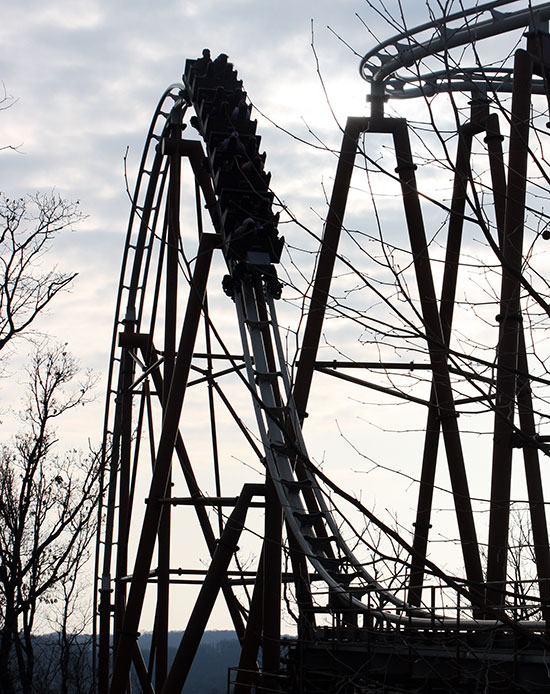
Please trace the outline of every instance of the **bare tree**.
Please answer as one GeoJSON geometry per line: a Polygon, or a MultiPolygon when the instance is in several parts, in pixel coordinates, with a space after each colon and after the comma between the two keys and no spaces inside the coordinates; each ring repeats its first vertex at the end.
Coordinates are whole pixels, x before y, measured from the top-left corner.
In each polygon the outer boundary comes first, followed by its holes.
{"type": "Polygon", "coordinates": [[[69,229],[82,218],[77,202],[67,201],[54,193],[29,195],[13,199],[0,192],[0,350],[4,349],[11,340],[28,329],[42,311],[47,307],[57,294],[67,288],[77,273],[62,273],[55,268],[43,269],[44,257],[50,248],[52,240],[63,230],[69,229]]]}
{"type": "MultiPolygon", "coordinates": [[[[98,495],[98,466],[95,454],[84,455],[76,450],[60,452],[55,429],[59,418],[87,402],[94,378],[88,373],[79,381],[79,366],[63,346],[51,348],[41,339],[28,370],[27,398],[22,417],[22,429],[12,440],[0,442],[0,692],[68,691],[69,669],[74,670],[75,651],[83,658],[80,635],[85,621],[77,618],[83,585],[79,572],[88,559],[88,547],[95,530],[95,506],[98,495]],[[36,638],[37,629],[53,625],[57,633],[55,640],[50,637],[36,638]]],[[[57,295],[68,287],[77,274],[61,272],[48,260],[51,244],[61,231],[70,230],[83,218],[78,202],[67,200],[53,192],[11,197],[0,191],[0,353],[17,337],[36,338],[32,331],[35,321],[57,295]]],[[[0,111],[10,108],[17,102],[2,83],[0,91],[0,111]]],[[[18,151],[21,145],[0,145],[0,150],[18,151]]],[[[78,685],[71,690],[86,691],[78,685]]]]}
{"type": "Polygon", "coordinates": [[[28,398],[22,415],[23,427],[10,444],[4,444],[0,450],[0,686],[2,692],[32,692],[35,667],[33,631],[52,605],[63,601],[64,627],[67,636],[68,619],[77,591],[69,588],[78,581],[78,575],[88,558],[89,545],[95,533],[95,508],[98,495],[99,465],[94,453],[84,456],[75,449],[65,453],[57,453],[56,425],[62,416],[86,403],[94,379],[88,374],[78,381],[79,367],[63,345],[35,354],[29,369],[28,398]]]}

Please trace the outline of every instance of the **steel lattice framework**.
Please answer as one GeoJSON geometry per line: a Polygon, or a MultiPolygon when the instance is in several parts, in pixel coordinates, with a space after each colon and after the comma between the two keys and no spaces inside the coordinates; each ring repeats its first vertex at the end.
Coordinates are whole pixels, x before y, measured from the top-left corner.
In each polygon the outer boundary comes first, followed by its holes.
{"type": "Polygon", "coordinates": [[[546,656],[550,593],[550,555],[540,454],[549,452],[545,438],[538,433],[522,312],[528,284],[524,276],[524,228],[533,94],[547,95],[550,4],[505,14],[496,9],[510,2],[499,0],[437,20],[385,42],[362,58],[361,73],[371,84],[371,117],[348,119],[318,257],[295,379],[289,368],[275,308],[283,287],[276,272],[284,245],[265,161],[243,85],[225,56],[187,61],[183,81],[166,90],[153,117],[136,183],[117,302],[105,422],[106,497],[98,550],[97,691],[181,692],[218,596],[222,596],[242,647],[231,685],[233,692],[397,691],[402,689],[444,691],[452,678],[454,691],[541,691],[548,687],[546,656]],[[400,185],[430,381],[415,527],[410,544],[350,494],[337,488],[311,460],[302,433],[314,373],[319,370],[364,386],[356,371],[367,364],[317,359],[360,136],[389,135],[395,154],[395,178],[400,185]],[[450,358],[468,188],[472,184],[472,142],[484,136],[494,217],[497,234],[487,240],[500,263],[501,278],[498,343],[491,359],[493,377],[476,377],[481,399],[495,415],[487,563],[483,564],[458,417],[456,367],[450,358]],[[472,93],[471,114],[459,129],[441,291],[438,295],[417,183],[408,122],[384,115],[386,97],[430,97],[442,91],[472,93]],[[507,581],[512,467],[515,449],[523,454],[538,586],[527,615],[514,610],[518,596],[507,581]],[[384,582],[350,543],[335,515],[333,497],[342,498],[406,552],[406,578],[397,590],[384,582]],[[439,442],[445,452],[464,565],[463,577],[451,576],[428,558],[439,442]],[[513,68],[456,67],[428,73],[416,68],[427,56],[527,26],[527,48],[516,50],[513,68]],[[258,464],[248,479],[232,480],[222,439],[221,408],[258,464]],[[196,585],[185,631],[175,657],[169,663],[168,638],[174,593],[178,583],[196,585]],[[491,93],[512,94],[507,165],[498,113],[493,110],[491,93]],[[244,530],[256,539],[255,559],[245,567],[237,549],[244,530]],[[191,536],[201,536],[210,562],[201,568],[190,557],[191,536]],[[221,301],[223,318],[238,328],[233,342],[223,341],[214,316],[221,301]],[[153,643],[146,661],[137,641],[149,612],[153,643]],[[296,617],[296,637],[280,636],[283,605],[296,617]],[[207,487],[203,460],[209,447],[212,468],[207,487]],[[228,397],[224,384],[229,379],[241,392],[228,397]],[[188,227],[195,227],[196,242],[189,240],[188,227]],[[227,318],[227,306],[234,304],[234,319],[227,318]],[[200,137],[184,131],[190,122],[200,137]],[[195,433],[201,423],[207,434],[195,433]]]}

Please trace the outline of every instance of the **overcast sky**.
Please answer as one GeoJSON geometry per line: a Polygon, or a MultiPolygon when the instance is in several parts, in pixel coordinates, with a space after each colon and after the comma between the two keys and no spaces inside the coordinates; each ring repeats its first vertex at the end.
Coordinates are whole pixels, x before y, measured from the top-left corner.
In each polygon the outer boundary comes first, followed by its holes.
{"type": "MultiPolygon", "coordinates": [[[[124,156],[128,147],[128,174],[132,185],[152,112],[165,87],[180,80],[185,58],[198,56],[205,45],[215,54],[225,51],[234,63],[255,106],[275,190],[298,215],[313,208],[323,214],[323,186],[329,193],[336,163],[333,156],[316,152],[283,134],[259,115],[258,111],[282,127],[314,143],[310,129],[328,146],[338,149],[341,136],[322,89],[312,48],[312,35],[333,113],[342,125],[348,115],[366,115],[367,84],[358,76],[359,57],[376,43],[396,32],[363,0],[281,0],[277,3],[242,0],[231,2],[166,0],[158,3],[97,0],[32,1],[7,4],[2,13],[0,78],[14,105],[1,113],[0,145],[17,145],[18,152],[1,152],[1,187],[11,198],[29,192],[54,190],[61,196],[78,201],[87,219],[57,244],[50,255],[62,270],[80,273],[71,293],[59,299],[41,325],[59,340],[67,341],[84,365],[102,372],[108,351],[115,293],[129,207],[124,178],[124,156]]],[[[426,20],[426,9],[420,2],[406,8],[409,25],[426,20]]],[[[398,17],[397,2],[385,3],[393,16],[398,17]]]]}
{"type": "MultiPolygon", "coordinates": [[[[116,292],[129,209],[124,177],[124,158],[128,148],[128,178],[132,189],[151,115],[165,87],[180,81],[185,59],[199,56],[204,47],[229,54],[253,103],[275,191],[303,221],[320,234],[325,207],[324,196],[329,192],[336,165],[335,156],[303,144],[276,128],[272,123],[318,146],[319,141],[336,150],[340,148],[341,126],[348,115],[366,115],[368,86],[359,76],[359,57],[375,43],[372,34],[385,39],[393,30],[362,0],[314,0],[277,2],[168,0],[159,3],[94,0],[60,0],[46,3],[33,1],[9,4],[4,8],[0,32],[2,51],[0,78],[13,105],[1,113],[0,144],[16,146],[18,151],[1,151],[1,187],[9,197],[53,189],[61,196],[78,202],[87,219],[57,241],[47,259],[61,270],[79,273],[70,292],[58,298],[37,326],[68,346],[85,367],[103,375],[107,365],[116,292]],[[333,113],[318,75],[313,41],[333,113]]],[[[98,384],[96,402],[89,410],[86,435],[96,441],[100,435],[103,383],[98,384]]],[[[15,389],[4,387],[0,393],[0,412],[13,405],[15,389]]],[[[288,240],[298,246],[306,243],[297,230],[288,240]]],[[[70,444],[81,445],[81,432],[74,431],[70,444]]],[[[12,430],[8,417],[4,416],[4,432],[12,430]]],[[[19,344],[23,355],[29,351],[28,344],[19,344]]],[[[12,373],[21,368],[21,361],[13,364],[12,373]]]]}
{"type": "MultiPolygon", "coordinates": [[[[341,136],[317,75],[312,36],[333,113],[342,125],[348,115],[366,115],[367,86],[358,75],[359,57],[376,42],[395,33],[364,0],[281,0],[277,3],[246,0],[225,3],[212,0],[165,0],[159,3],[94,0],[30,0],[24,3],[7,3],[2,12],[0,78],[14,105],[1,113],[0,144],[18,146],[18,152],[1,152],[1,187],[11,198],[29,192],[54,190],[61,196],[78,201],[87,219],[55,245],[50,256],[62,270],[79,272],[71,293],[59,299],[39,326],[67,343],[85,366],[103,371],[108,353],[115,292],[129,207],[124,178],[124,156],[128,147],[128,174],[132,185],[152,112],[165,87],[180,80],[185,58],[199,56],[203,47],[230,55],[255,106],[275,190],[297,214],[306,214],[311,207],[323,213],[323,184],[329,192],[336,162],[333,156],[316,152],[283,134],[259,115],[258,110],[280,126],[314,143],[310,128],[329,147],[338,148],[341,136]]],[[[426,19],[423,3],[407,8],[409,25],[426,19]]],[[[386,4],[396,18],[397,2],[386,4]]],[[[5,405],[5,392],[0,398],[0,409],[5,405]]]]}
{"type": "MultiPolygon", "coordinates": [[[[60,0],[46,3],[38,1],[6,4],[0,29],[2,57],[0,77],[14,105],[1,114],[0,143],[18,146],[18,152],[1,153],[2,190],[12,197],[30,192],[55,190],[60,196],[80,201],[81,211],[89,217],[54,247],[51,256],[61,269],[80,273],[71,293],[57,301],[40,327],[69,344],[84,365],[102,371],[107,358],[116,287],[129,207],[124,178],[124,154],[129,147],[128,174],[133,181],[151,116],[163,89],[180,80],[185,58],[198,56],[206,45],[215,54],[226,51],[237,68],[252,101],[263,113],[283,127],[308,136],[303,121],[337,145],[340,136],[324,100],[310,43],[313,19],[316,45],[333,104],[340,118],[365,114],[366,85],[358,75],[358,58],[326,28],[328,24],[360,53],[373,43],[354,12],[365,13],[366,5],[360,0],[261,3],[243,0],[227,3],[211,1],[111,2],[104,0],[60,0]]],[[[334,168],[334,160],[326,159],[326,172],[304,164],[304,151],[289,138],[281,138],[271,125],[259,123],[278,195],[309,190],[305,208],[321,200],[320,180],[334,168]],[[308,180],[296,181],[292,171],[304,171],[308,180]]]]}
{"type": "MultiPolygon", "coordinates": [[[[63,270],[80,273],[71,292],[58,299],[39,327],[67,344],[84,365],[103,375],[107,366],[117,285],[129,210],[124,177],[124,157],[128,148],[128,176],[132,185],[153,110],[165,87],[180,80],[186,57],[198,57],[205,46],[215,55],[224,51],[237,68],[256,111],[274,190],[296,214],[321,234],[325,190],[330,192],[337,159],[329,152],[314,150],[276,128],[273,123],[314,144],[312,132],[330,148],[338,149],[346,116],[367,116],[367,84],[359,77],[359,58],[376,42],[396,33],[364,0],[238,0],[226,1],[165,0],[154,3],[143,0],[29,0],[4,5],[0,30],[0,78],[14,105],[0,113],[0,145],[16,145],[17,151],[0,151],[0,187],[9,197],[54,189],[60,196],[79,201],[86,218],[73,234],[67,234],[53,247],[50,260],[63,270]],[[329,109],[311,46],[312,30],[319,64],[333,112],[329,109]]],[[[102,385],[84,430],[75,425],[70,442],[82,446],[88,436],[97,441],[102,428],[102,385]]],[[[426,20],[424,3],[406,2],[410,26],[426,20]]],[[[0,389],[0,410],[5,411],[14,398],[12,388],[0,389]]],[[[298,246],[306,243],[297,232],[289,241],[298,246]]],[[[385,3],[396,18],[397,2],[385,3]]],[[[397,112],[406,106],[390,104],[397,112]]],[[[330,411],[331,402],[321,403],[330,411]]]]}

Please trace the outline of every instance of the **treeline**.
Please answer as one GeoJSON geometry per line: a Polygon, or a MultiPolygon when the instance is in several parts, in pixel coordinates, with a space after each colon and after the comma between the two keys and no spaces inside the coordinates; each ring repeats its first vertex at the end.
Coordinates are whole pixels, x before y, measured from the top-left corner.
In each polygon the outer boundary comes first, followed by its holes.
{"type": "MultiPolygon", "coordinates": [[[[92,667],[92,637],[88,635],[81,635],[68,638],[56,633],[33,636],[34,675],[32,687],[29,691],[44,694],[92,694],[94,690],[92,667]]],[[[225,631],[213,631],[206,633],[201,643],[184,689],[184,694],[227,694],[228,668],[237,666],[239,657],[239,644],[233,632],[225,631]]],[[[183,632],[172,632],[169,636],[169,663],[173,660],[183,632]]],[[[145,633],[140,638],[140,644],[145,660],[149,657],[151,642],[151,634],[145,633]]],[[[26,690],[20,683],[12,682],[13,688],[6,689],[7,682],[0,682],[0,692],[22,692],[26,690]]],[[[135,686],[135,691],[139,692],[139,687],[135,686]]]]}
{"type": "MultiPolygon", "coordinates": [[[[228,668],[237,666],[239,661],[240,647],[234,631],[212,631],[205,633],[195,658],[184,689],[184,694],[227,694],[228,668]]],[[[172,662],[180,642],[183,632],[172,632],[169,636],[169,662],[172,662]]],[[[145,660],[148,658],[151,641],[151,634],[143,634],[140,638],[140,644],[145,660]]]]}

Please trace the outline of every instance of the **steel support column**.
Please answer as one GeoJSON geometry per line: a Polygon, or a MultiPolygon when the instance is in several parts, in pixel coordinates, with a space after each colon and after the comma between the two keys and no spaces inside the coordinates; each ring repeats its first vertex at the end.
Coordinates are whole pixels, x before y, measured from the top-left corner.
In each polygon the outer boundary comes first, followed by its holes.
{"type": "Polygon", "coordinates": [[[417,189],[407,124],[404,120],[392,119],[398,174],[401,186],[421,307],[429,354],[433,372],[433,382],[446,452],[466,573],[475,593],[483,578],[477,539],[457,417],[447,361],[447,350],[438,308],[419,198],[417,189]]]}
{"type": "Polygon", "coordinates": [[[219,236],[215,234],[203,234],[200,240],[199,249],[190,289],[189,299],[183,325],[173,377],[166,408],[166,414],[157,450],[156,463],[151,482],[149,495],[135,562],[118,648],[116,652],[110,691],[114,694],[124,691],[125,681],[128,676],[133,648],[138,634],[138,627],[162,510],[161,498],[165,498],[180,415],[185,394],[185,386],[187,382],[213,250],[219,245],[219,236]]]}
{"type": "Polygon", "coordinates": [[[237,674],[234,686],[233,694],[250,694],[258,676],[258,656],[262,633],[263,600],[264,590],[264,559],[265,545],[264,543],[258,564],[257,575],[251,599],[245,634],[242,645],[237,674]]]}
{"type": "MultiPolygon", "coordinates": [[[[472,120],[467,124],[461,127],[458,133],[458,142],[450,216],[440,306],[441,327],[445,346],[449,347],[453,318],[462,236],[467,189],[470,178],[470,159],[473,133],[475,128],[472,120]]],[[[411,570],[409,582],[409,602],[413,605],[420,605],[422,600],[422,586],[424,578],[424,564],[427,551],[429,532],[431,525],[431,516],[440,432],[440,422],[435,385],[432,383],[425,435],[417,511],[414,529],[413,547],[414,551],[411,561],[411,570]]],[[[472,118],[479,114],[477,108],[472,110],[472,118]]]]}
{"type": "Polygon", "coordinates": [[[356,154],[359,136],[368,128],[369,119],[349,117],[347,121],[342,143],[331,200],[321,244],[306,326],[302,343],[293,393],[295,404],[301,420],[305,415],[326,308],[345,211],[356,154]]]}
{"type": "Polygon", "coordinates": [[[517,399],[518,415],[523,444],[523,454],[533,541],[535,559],[543,616],[546,621],[550,620],[550,550],[544,496],[536,438],[537,434],[535,426],[531,388],[528,373],[528,363],[523,328],[521,328],[519,338],[518,368],[519,372],[517,380],[517,399]]]}
{"type": "Polygon", "coordinates": [[[168,675],[162,694],[173,694],[182,690],[184,684],[223,581],[226,575],[228,566],[237,548],[237,543],[244,525],[248,508],[253,496],[265,494],[265,489],[263,485],[255,484],[245,484],[234,509],[227,521],[208,570],[168,675]]]}
{"type": "MultiPolygon", "coordinates": [[[[123,539],[116,556],[116,564],[114,606],[114,630],[113,649],[120,643],[126,603],[127,586],[123,578],[127,575],[128,567],[128,548],[130,496],[130,481],[132,438],[132,395],[129,390],[134,378],[135,363],[131,353],[133,348],[129,346],[124,346],[121,361],[121,389],[119,393],[121,423],[119,445],[120,445],[118,499],[118,537],[123,539]]],[[[128,319],[125,326],[124,337],[129,338],[134,332],[135,327],[133,319],[128,319]]]]}
{"type": "Polygon", "coordinates": [[[502,253],[503,262],[501,296],[499,320],[500,326],[497,354],[497,376],[492,467],[487,570],[488,602],[497,605],[503,600],[498,591],[503,589],[506,578],[509,522],[510,489],[512,470],[512,442],[516,389],[516,372],[518,364],[518,341],[521,328],[520,284],[523,256],[522,252],[528,152],[530,104],[530,92],[533,66],[531,58],[524,50],[518,50],[515,57],[509,158],[506,207],[504,223],[502,253]]]}
{"type": "MultiPolygon", "coordinates": [[[[181,111],[174,114],[167,136],[169,143],[169,178],[166,216],[167,230],[164,333],[164,387],[162,391],[162,407],[165,415],[168,402],[168,396],[175,364],[179,250],[180,236],[181,176],[181,155],[179,151],[182,130],[181,121],[181,111]]],[[[159,526],[157,601],[155,618],[154,635],[156,646],[155,669],[155,688],[160,691],[165,681],[168,668],[169,602],[170,590],[170,553],[171,531],[171,504],[163,504],[159,526]]],[[[169,473],[166,491],[168,498],[171,494],[171,473],[169,473]]]]}
{"type": "MultiPolygon", "coordinates": [[[[518,349],[517,407],[521,434],[526,437],[523,453],[535,557],[541,602],[543,606],[543,616],[547,621],[550,617],[548,606],[550,602],[550,553],[544,497],[538,452],[535,441],[536,433],[524,330],[522,326],[519,332],[518,349]]],[[[506,179],[502,146],[502,139],[497,114],[492,114],[488,120],[487,135],[485,139],[488,145],[496,217],[499,239],[499,248],[502,253],[504,232],[506,201],[506,179]]]]}
{"type": "Polygon", "coordinates": [[[263,598],[262,662],[262,687],[260,691],[271,692],[276,691],[276,681],[272,676],[277,675],[280,667],[281,591],[282,514],[281,508],[273,481],[267,476],[265,486],[265,496],[266,502],[265,517],[263,598]]]}

